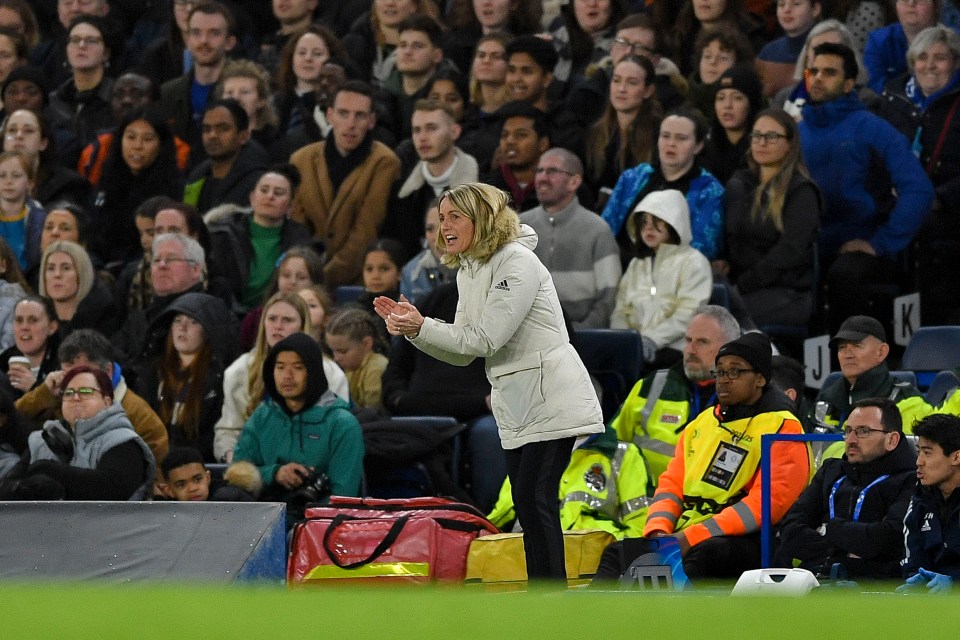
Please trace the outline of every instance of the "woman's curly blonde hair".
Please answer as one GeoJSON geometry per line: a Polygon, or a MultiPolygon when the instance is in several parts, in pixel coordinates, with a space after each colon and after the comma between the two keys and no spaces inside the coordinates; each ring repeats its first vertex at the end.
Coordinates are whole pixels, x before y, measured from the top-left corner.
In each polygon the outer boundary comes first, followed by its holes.
{"type": "MultiPolygon", "coordinates": [[[[464,258],[474,259],[482,264],[488,261],[496,251],[519,236],[520,227],[518,213],[509,206],[509,197],[507,193],[493,186],[482,183],[466,183],[450,189],[440,196],[438,207],[448,198],[455,210],[474,222],[474,232],[472,241],[467,250],[460,254],[444,253],[441,260],[446,266],[459,267],[464,258]]],[[[438,233],[436,243],[438,249],[445,250],[445,244],[442,233],[438,233]]]]}

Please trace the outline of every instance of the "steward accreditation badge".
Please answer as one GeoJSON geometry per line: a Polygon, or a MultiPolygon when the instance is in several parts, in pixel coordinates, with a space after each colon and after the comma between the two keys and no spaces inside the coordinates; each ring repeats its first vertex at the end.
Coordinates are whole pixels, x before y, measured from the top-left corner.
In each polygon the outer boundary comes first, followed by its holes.
{"type": "Polygon", "coordinates": [[[747,456],[748,451],[729,443],[721,442],[715,453],[711,464],[702,479],[706,483],[728,491],[738,471],[747,456]]]}

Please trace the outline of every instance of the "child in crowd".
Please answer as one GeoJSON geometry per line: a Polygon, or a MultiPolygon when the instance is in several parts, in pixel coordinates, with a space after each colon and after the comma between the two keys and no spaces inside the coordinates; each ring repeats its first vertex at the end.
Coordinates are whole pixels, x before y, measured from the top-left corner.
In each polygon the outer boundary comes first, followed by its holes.
{"type": "Polygon", "coordinates": [[[161,469],[165,481],[162,485],[163,494],[172,501],[256,501],[253,496],[235,486],[229,485],[222,479],[213,479],[210,471],[204,466],[203,455],[194,447],[181,446],[172,448],[161,464],[161,469]]]}
{"type": "Polygon", "coordinates": [[[365,290],[361,300],[370,297],[372,309],[372,297],[384,295],[398,300],[401,276],[403,248],[399,242],[391,239],[380,239],[370,246],[365,255],[363,267],[363,284],[365,290]]]}
{"type": "MultiPolygon", "coordinates": [[[[286,251],[279,259],[275,273],[264,295],[264,301],[279,292],[295,293],[306,286],[323,284],[323,259],[316,250],[307,246],[296,246],[286,251]]],[[[263,307],[261,306],[251,310],[243,319],[240,331],[240,347],[243,352],[253,348],[263,307]]]]}
{"type": "Polygon", "coordinates": [[[366,311],[360,308],[350,307],[337,312],[327,324],[325,333],[326,343],[332,351],[335,361],[345,372],[349,385],[351,399],[359,408],[367,408],[379,411],[382,407],[381,390],[381,377],[388,362],[387,358],[375,350],[381,340],[377,320],[366,311]]]}
{"type": "Polygon", "coordinates": [[[691,234],[689,209],[683,194],[677,190],[652,191],[635,207],[627,225],[627,230],[637,249],[636,257],[632,259],[620,282],[615,306],[611,319],[611,328],[638,330],[642,336],[644,361],[656,368],[668,367],[681,357],[686,327],[698,307],[708,301],[712,291],[711,267],[704,255],[690,246],[691,234]]]}
{"type": "MultiPolygon", "coordinates": [[[[394,300],[399,300],[404,251],[403,245],[395,240],[387,238],[375,241],[368,249],[364,257],[363,274],[364,291],[357,297],[356,304],[373,317],[379,338],[376,342],[389,345],[390,337],[382,320],[374,313],[373,300],[378,296],[386,296],[394,300]]],[[[386,354],[386,348],[377,350],[386,354]]]]}
{"type": "Polygon", "coordinates": [[[322,347],[325,357],[329,350],[324,341],[324,330],[328,319],[333,309],[334,304],[332,299],[324,286],[320,284],[314,284],[301,289],[297,293],[306,304],[309,310],[311,329],[309,333],[322,347]]]}
{"type": "Polygon", "coordinates": [[[5,239],[13,251],[22,270],[26,271],[40,261],[40,239],[46,213],[39,203],[33,200],[29,196],[34,177],[33,167],[22,154],[16,151],[0,152],[0,237],[5,239]]]}

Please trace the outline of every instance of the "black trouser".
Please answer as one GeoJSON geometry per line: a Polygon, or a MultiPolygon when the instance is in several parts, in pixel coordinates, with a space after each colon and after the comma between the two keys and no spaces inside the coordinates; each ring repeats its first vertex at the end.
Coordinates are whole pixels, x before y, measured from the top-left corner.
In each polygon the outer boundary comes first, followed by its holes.
{"type": "Polygon", "coordinates": [[[513,501],[518,520],[523,530],[523,539],[528,578],[532,580],[551,579],[566,580],[563,538],[559,515],[558,499],[560,479],[570,460],[575,438],[569,438],[530,443],[519,448],[505,451],[508,475],[511,483],[513,501]]]}
{"type": "MultiPolygon", "coordinates": [[[[702,578],[738,578],[744,571],[760,568],[761,563],[759,533],[745,536],[720,536],[708,539],[689,550],[683,560],[684,573],[691,579],[702,578]]],[[[641,554],[648,553],[649,549],[642,538],[627,538],[610,545],[603,552],[594,580],[598,582],[617,580],[641,554]]]]}

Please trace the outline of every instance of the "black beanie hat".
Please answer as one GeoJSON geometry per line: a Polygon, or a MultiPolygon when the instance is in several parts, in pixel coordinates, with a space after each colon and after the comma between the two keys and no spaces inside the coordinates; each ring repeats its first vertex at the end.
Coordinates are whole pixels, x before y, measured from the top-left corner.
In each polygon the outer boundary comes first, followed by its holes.
{"type": "Polygon", "coordinates": [[[0,90],[1,97],[9,85],[13,82],[19,80],[27,80],[38,86],[43,96],[43,104],[47,106],[49,90],[46,78],[42,71],[37,67],[29,65],[20,65],[12,70],[4,81],[0,90]]]}
{"type": "Polygon", "coordinates": [[[770,340],[765,334],[757,332],[750,332],[722,346],[717,353],[717,361],[723,356],[739,356],[749,363],[756,371],[763,375],[768,385],[772,379],[772,352],[770,340]]]}
{"type": "Polygon", "coordinates": [[[749,102],[751,120],[763,107],[762,83],[756,72],[752,67],[744,65],[734,65],[722,74],[717,82],[717,91],[724,89],[734,89],[745,95],[749,102]]]}

